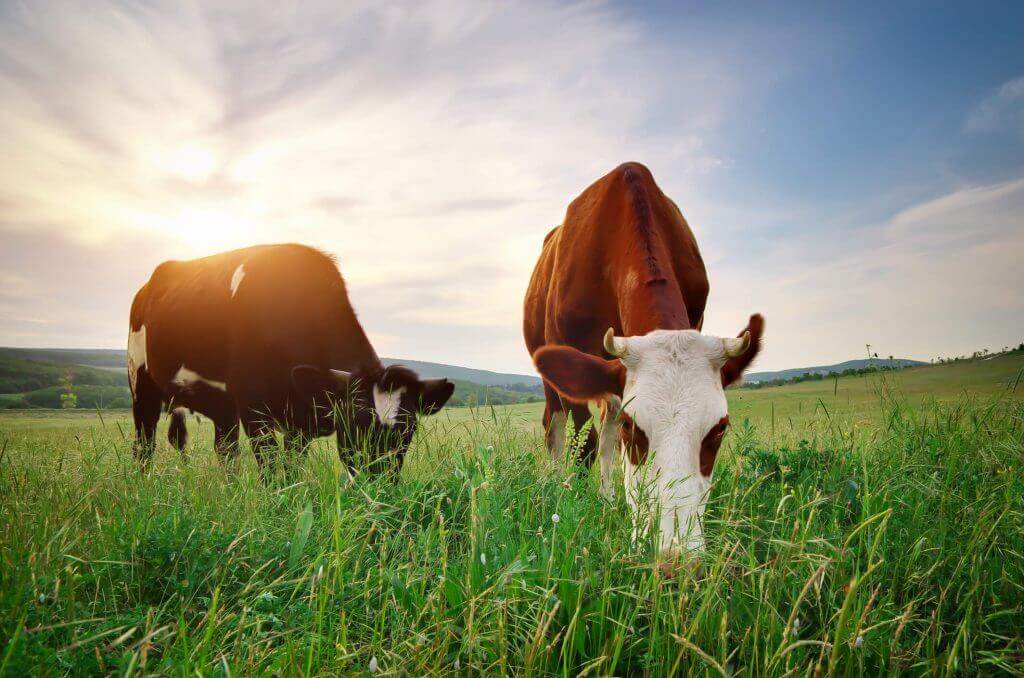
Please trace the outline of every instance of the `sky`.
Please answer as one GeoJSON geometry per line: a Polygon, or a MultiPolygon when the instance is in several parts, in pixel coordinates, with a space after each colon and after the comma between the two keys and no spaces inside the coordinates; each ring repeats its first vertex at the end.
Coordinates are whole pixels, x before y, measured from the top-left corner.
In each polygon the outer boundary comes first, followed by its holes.
{"type": "Polygon", "coordinates": [[[867,351],[925,360],[1024,342],[1024,3],[811,3],[419,2],[7,2],[0,10],[0,346],[124,347],[131,298],[157,264],[259,243],[304,242],[336,254],[360,319],[380,355],[523,373],[533,372],[521,335],[522,299],[545,234],[560,222],[571,199],[622,161],[642,161],[683,211],[701,247],[712,285],[703,331],[732,336],[754,311],[767,317],[765,345],[756,369],[783,369],[863,357],[867,351]]]}

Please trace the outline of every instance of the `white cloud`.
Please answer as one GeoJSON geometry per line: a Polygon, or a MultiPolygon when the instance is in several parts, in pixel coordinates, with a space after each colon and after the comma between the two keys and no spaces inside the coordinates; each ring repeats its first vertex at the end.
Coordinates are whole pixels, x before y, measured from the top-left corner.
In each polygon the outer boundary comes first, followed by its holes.
{"type": "MultiPolygon", "coordinates": [[[[200,4],[94,2],[0,3],[0,269],[0,345],[122,346],[130,297],[158,262],[261,242],[303,241],[336,252],[361,319],[382,354],[497,369],[531,369],[520,334],[522,296],[544,236],[586,185],[624,160],[643,160],[691,221],[708,262],[712,288],[706,330],[726,335],[738,330],[754,310],[766,313],[769,325],[763,368],[788,367],[860,355],[866,342],[884,352],[916,356],[967,350],[1024,335],[1019,296],[1009,292],[1020,270],[1022,181],[961,189],[902,211],[883,223],[842,228],[840,220],[865,221],[852,213],[819,215],[812,198],[801,204],[767,204],[769,190],[744,203],[743,173],[723,151],[722,120],[737,111],[759,115],[757,90],[779,79],[777,59],[810,60],[800,48],[780,58],[754,46],[763,26],[735,27],[731,40],[696,23],[661,31],[606,3],[486,3],[439,0],[412,4],[361,2],[200,4]]],[[[1021,133],[1024,81],[1015,79],[981,103],[964,124],[971,131],[1009,129],[1021,133]]],[[[878,201],[852,197],[850,209],[877,210],[878,201]]],[[[764,44],[796,44],[773,35],[764,44]]]]}
{"type": "Polygon", "coordinates": [[[1019,343],[1024,336],[1024,299],[1018,293],[1024,256],[1024,179],[997,184],[963,188],[902,210],[883,223],[820,233],[805,233],[795,242],[783,241],[763,254],[757,266],[729,266],[712,277],[712,298],[718,315],[705,328],[713,332],[735,331],[748,309],[740,306],[745,302],[764,312],[768,321],[765,367],[827,364],[839,357],[863,356],[869,343],[880,353],[924,359],[1019,343]]]}
{"type": "Polygon", "coordinates": [[[997,91],[979,103],[969,114],[965,123],[966,130],[970,132],[1000,132],[1007,131],[1024,139],[1024,76],[1004,83],[997,91]]]}
{"type": "MultiPolygon", "coordinates": [[[[519,342],[520,300],[545,233],[562,218],[566,204],[590,182],[627,158],[670,170],[697,194],[702,178],[723,164],[708,144],[736,86],[720,58],[657,40],[621,11],[601,3],[536,2],[508,4],[442,1],[408,4],[374,3],[245,4],[208,10],[200,5],[90,3],[7,4],[0,13],[0,146],[10,150],[0,161],[0,226],[9,233],[58,232],[100,258],[107,245],[130,238],[174,243],[138,253],[148,268],[171,255],[196,255],[257,242],[304,241],[336,252],[369,333],[387,334],[396,350],[411,357],[530,369],[524,349],[496,359],[491,346],[470,346],[461,337],[466,327],[500,328],[504,344],[519,342]],[[424,355],[412,330],[403,345],[393,321],[450,328],[447,354],[424,355]],[[661,110],[686,110],[686,114],[652,129],[649,116],[661,110]]],[[[124,279],[115,305],[127,314],[128,299],[142,279],[124,279]]],[[[106,338],[107,329],[96,327],[88,335],[106,338]]]]}

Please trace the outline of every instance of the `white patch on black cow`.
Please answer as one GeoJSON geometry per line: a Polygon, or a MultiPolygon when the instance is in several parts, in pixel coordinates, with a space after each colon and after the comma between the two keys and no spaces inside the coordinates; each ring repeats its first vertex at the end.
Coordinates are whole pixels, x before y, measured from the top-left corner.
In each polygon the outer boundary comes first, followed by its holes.
{"type": "Polygon", "coordinates": [[[136,331],[129,331],[127,350],[127,366],[131,392],[135,393],[138,370],[146,367],[147,360],[146,347],[146,329],[144,324],[136,331]]]}
{"type": "Polygon", "coordinates": [[[230,285],[231,295],[233,298],[246,274],[244,268],[244,264],[237,266],[233,274],[230,285]]]}
{"type": "Polygon", "coordinates": [[[373,391],[374,407],[378,418],[381,423],[387,426],[394,426],[397,422],[400,411],[401,398],[407,388],[404,386],[394,391],[384,391],[378,386],[374,384],[373,391]]]}
{"type": "Polygon", "coordinates": [[[226,383],[209,379],[206,378],[194,371],[189,369],[182,365],[173,378],[173,383],[180,387],[186,387],[201,382],[226,393],[226,383]]]}

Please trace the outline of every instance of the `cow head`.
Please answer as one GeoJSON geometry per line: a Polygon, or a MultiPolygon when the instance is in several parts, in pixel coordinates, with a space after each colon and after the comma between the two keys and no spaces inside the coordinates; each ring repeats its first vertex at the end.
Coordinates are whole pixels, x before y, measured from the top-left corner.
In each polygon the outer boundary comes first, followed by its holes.
{"type": "Polygon", "coordinates": [[[291,376],[294,389],[307,404],[311,403],[318,434],[336,433],[339,452],[344,461],[358,462],[363,456],[371,469],[385,468],[393,460],[400,464],[416,430],[418,417],[433,414],[441,409],[453,394],[454,384],[445,379],[420,379],[413,371],[401,366],[393,366],[366,372],[350,372],[303,365],[293,368],[291,376]]]}
{"type": "Polygon", "coordinates": [[[659,507],[660,543],[664,551],[698,550],[703,547],[701,519],[711,479],[713,464],[728,423],[727,403],[723,388],[738,380],[759,350],[764,321],[756,314],[736,339],[706,336],[695,330],[656,330],[642,336],[616,337],[610,328],[604,340],[605,351],[614,358],[606,360],[567,346],[544,346],[535,353],[534,360],[540,374],[564,397],[576,401],[622,400],[620,432],[626,467],[627,496],[635,507],[638,492],[646,486],[659,507]]]}

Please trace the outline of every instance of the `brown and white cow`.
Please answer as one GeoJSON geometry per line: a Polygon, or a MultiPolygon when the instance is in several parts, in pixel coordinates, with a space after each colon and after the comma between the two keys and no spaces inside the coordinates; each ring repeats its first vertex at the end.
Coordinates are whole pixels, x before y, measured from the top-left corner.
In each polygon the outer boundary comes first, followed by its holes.
{"type": "Polygon", "coordinates": [[[544,381],[546,404],[543,421],[549,449],[559,459],[563,454],[567,412],[578,429],[589,416],[588,403],[595,402],[603,409],[599,436],[592,431],[583,446],[584,462],[590,462],[599,448],[603,489],[610,494],[616,446],[624,456],[626,494],[634,510],[641,487],[648,487],[660,510],[660,546],[669,553],[703,548],[702,517],[716,456],[729,420],[724,387],[738,380],[759,350],[764,321],[755,314],[737,338],[720,338],[700,334],[710,284],[694,236],[675,203],[660,190],[646,166],[626,162],[595,182],[569,205],[563,224],[548,234],[525,298],[524,332],[526,344],[544,381]]]}
{"type": "Polygon", "coordinates": [[[401,366],[384,367],[357,320],[335,261],[323,252],[296,243],[251,247],[188,261],[168,261],[157,266],[148,282],[137,293],[131,308],[128,344],[128,368],[136,433],[136,454],[144,463],[153,455],[155,430],[162,408],[172,411],[169,439],[180,451],[186,443],[184,412],[191,409],[212,419],[215,429],[215,446],[223,459],[237,456],[239,424],[246,432],[262,470],[270,460],[274,428],[284,430],[287,445],[296,446],[312,437],[336,433],[340,458],[354,471],[357,452],[367,454],[375,467],[400,466],[420,415],[436,413],[451,397],[455,385],[444,379],[420,380],[414,372],[401,366]]]}

